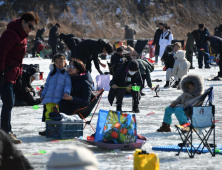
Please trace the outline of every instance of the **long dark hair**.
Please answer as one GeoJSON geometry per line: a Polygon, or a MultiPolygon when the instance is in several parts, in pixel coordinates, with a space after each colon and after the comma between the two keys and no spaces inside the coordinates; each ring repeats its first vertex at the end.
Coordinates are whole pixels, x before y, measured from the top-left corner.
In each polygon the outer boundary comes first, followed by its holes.
{"type": "Polygon", "coordinates": [[[85,66],[81,60],[74,58],[75,59],[71,58],[69,65],[72,61],[74,66],[74,67],[79,70],[79,74],[87,72],[86,71],[86,70],[85,66]]]}
{"type": "MultiPolygon", "coordinates": [[[[54,63],[55,61],[57,59],[61,59],[65,60],[66,58],[66,56],[61,54],[56,54],[55,56],[54,54],[53,60],[54,63]]],[[[53,76],[57,71],[55,64],[55,62],[53,65],[54,68],[50,75],[51,76],[53,76]]],[[[63,74],[65,71],[66,70],[62,70],[61,73],[63,74]]],[[[66,68],[66,63],[65,66],[66,68]]]]}

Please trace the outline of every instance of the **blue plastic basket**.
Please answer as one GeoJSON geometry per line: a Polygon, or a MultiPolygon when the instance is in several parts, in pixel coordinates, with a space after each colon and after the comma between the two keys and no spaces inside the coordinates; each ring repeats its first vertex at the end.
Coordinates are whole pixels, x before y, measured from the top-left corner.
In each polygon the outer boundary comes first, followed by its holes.
{"type": "Polygon", "coordinates": [[[75,122],[63,121],[46,121],[46,138],[66,139],[71,139],[77,137],[83,136],[83,120],[76,120],[75,122]]]}

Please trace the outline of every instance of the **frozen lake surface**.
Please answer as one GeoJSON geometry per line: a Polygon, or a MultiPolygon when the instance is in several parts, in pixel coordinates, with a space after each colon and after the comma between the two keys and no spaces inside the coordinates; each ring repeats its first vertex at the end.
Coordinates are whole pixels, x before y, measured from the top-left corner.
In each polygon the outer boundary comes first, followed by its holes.
{"type": "MultiPolygon", "coordinates": [[[[222,169],[222,155],[216,155],[216,157],[212,157],[210,153],[197,155],[192,159],[189,158],[187,153],[181,153],[179,157],[175,156],[176,152],[166,152],[154,151],[150,148],[154,146],[169,145],[175,145],[181,142],[179,135],[173,125],[179,124],[175,116],[173,114],[173,121],[171,126],[172,132],[170,133],[160,133],[156,132],[162,123],[165,106],[167,106],[180,95],[183,91],[171,88],[163,89],[165,82],[165,72],[162,71],[162,66],[155,67],[155,71],[151,73],[152,79],[162,79],[164,82],[153,82],[154,85],[160,84],[161,90],[159,93],[160,98],[152,97],[156,94],[147,88],[143,89],[147,96],[142,97],[139,108],[140,108],[140,113],[136,114],[138,134],[144,135],[148,140],[142,149],[147,151],[156,153],[159,155],[160,163],[160,170],[177,170],[181,169],[186,170],[205,170],[222,169]],[[145,115],[152,111],[156,113],[148,116],[145,115]]],[[[49,142],[55,139],[47,139],[44,137],[38,135],[38,132],[44,130],[45,124],[41,120],[43,107],[42,106],[37,110],[35,110],[31,107],[17,107],[12,109],[12,125],[13,131],[23,143],[15,146],[22,151],[35,169],[40,170],[46,169],[46,164],[52,151],[70,145],[81,145],[86,147],[93,151],[99,162],[99,169],[103,170],[107,169],[122,170],[133,170],[133,159],[128,159],[124,156],[135,153],[132,151],[123,151],[119,153],[113,153],[110,151],[99,149],[96,147],[86,145],[74,140],[55,142],[49,142]],[[40,151],[38,150],[45,150],[47,154],[37,155],[32,154],[40,151]]],[[[207,81],[206,79],[213,75],[217,74],[218,70],[218,67],[209,69],[198,69],[196,57],[194,55],[194,66],[196,69],[190,71],[189,73],[193,73],[204,76],[205,82],[205,89],[209,88],[212,84],[214,88],[216,111],[216,120],[221,120],[216,123],[216,144],[222,144],[222,135],[221,131],[222,127],[222,116],[221,112],[222,108],[222,81],[207,81]]],[[[24,58],[24,64],[40,64],[40,71],[44,71],[44,78],[46,78],[49,72],[49,68],[50,60],[48,59],[40,60],[36,58],[24,58]]],[[[99,109],[110,110],[116,110],[115,105],[111,107],[107,100],[108,92],[104,92],[103,96],[92,123],[93,127],[96,128],[99,109]]],[[[131,110],[131,98],[124,98],[123,110],[131,110]]],[[[84,137],[91,135],[94,131],[88,127],[84,131],[84,137]]],[[[94,80],[98,73],[93,66],[92,76],[94,80]]],[[[39,80],[32,84],[40,86],[44,82],[39,80]]],[[[102,69],[102,71],[108,71],[108,69],[102,69]]],[[[105,59],[100,61],[106,63],[105,59]]],[[[2,103],[0,100],[0,107],[2,107],[2,103]]]]}

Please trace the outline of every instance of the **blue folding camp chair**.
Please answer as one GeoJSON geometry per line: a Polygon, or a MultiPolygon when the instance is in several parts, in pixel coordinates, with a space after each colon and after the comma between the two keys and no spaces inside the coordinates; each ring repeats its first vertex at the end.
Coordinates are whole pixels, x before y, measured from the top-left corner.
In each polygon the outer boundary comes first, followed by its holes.
{"type": "Polygon", "coordinates": [[[177,129],[182,141],[182,143],[177,145],[181,147],[177,155],[178,157],[183,147],[185,147],[187,151],[190,158],[193,158],[196,153],[201,154],[202,153],[204,148],[206,147],[209,152],[210,152],[212,156],[215,156],[215,146],[216,148],[215,141],[215,107],[213,104],[214,95],[213,94],[213,87],[210,87],[210,88],[206,90],[204,94],[201,96],[189,106],[185,107],[185,112],[188,112],[188,116],[190,119],[190,126],[186,127],[183,127],[183,125],[175,125],[176,129],[177,129]],[[196,148],[193,143],[193,135],[196,134],[201,142],[200,143],[196,148]],[[213,144],[208,142],[209,138],[212,133],[213,131],[213,144]],[[205,106],[201,106],[204,102],[204,101],[207,96],[208,96],[205,106]]]}

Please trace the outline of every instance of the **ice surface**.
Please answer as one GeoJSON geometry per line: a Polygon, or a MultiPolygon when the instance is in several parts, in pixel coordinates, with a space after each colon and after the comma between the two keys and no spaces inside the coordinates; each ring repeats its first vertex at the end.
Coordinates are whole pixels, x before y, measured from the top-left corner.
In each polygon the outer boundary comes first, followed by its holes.
{"type": "MultiPolygon", "coordinates": [[[[49,142],[56,139],[47,139],[44,137],[38,135],[38,132],[44,130],[45,124],[41,120],[43,107],[42,106],[37,110],[33,110],[31,106],[29,107],[15,107],[12,111],[12,123],[13,131],[23,142],[22,144],[16,145],[18,149],[22,150],[22,151],[33,166],[38,170],[46,169],[46,164],[51,152],[59,148],[62,148],[68,145],[81,145],[86,147],[93,151],[99,162],[99,169],[103,170],[107,169],[124,170],[133,169],[133,159],[127,159],[126,155],[132,155],[134,151],[123,151],[118,153],[114,153],[91,146],[88,146],[75,140],[70,140],[58,142],[49,142]],[[45,154],[33,155],[33,153],[37,153],[41,150],[47,151],[45,154]]],[[[147,96],[142,97],[140,104],[140,113],[136,114],[138,133],[145,136],[149,139],[143,147],[143,149],[153,153],[152,146],[169,145],[174,145],[180,143],[180,138],[173,125],[179,124],[175,116],[173,116],[172,129],[172,133],[157,133],[156,131],[160,126],[162,122],[165,107],[169,105],[177,96],[181,94],[181,90],[171,89],[173,88],[165,89],[162,88],[159,94],[160,98],[152,97],[156,94],[146,87],[144,90],[147,96]],[[147,116],[145,116],[152,111],[156,113],[147,116]]],[[[212,157],[209,153],[205,154],[197,155],[192,159],[188,158],[187,153],[181,153],[179,157],[175,156],[176,152],[166,152],[154,151],[159,155],[160,163],[160,170],[176,170],[180,169],[187,170],[203,170],[222,169],[221,155],[216,155],[216,157],[212,157]]],[[[222,122],[221,106],[222,100],[221,96],[222,94],[222,90],[221,81],[205,81],[205,89],[213,85],[215,94],[216,116],[216,120],[221,120],[216,123],[216,143],[222,144],[222,132],[221,134],[222,122]]],[[[46,78],[49,72],[50,59],[46,59],[42,60],[30,58],[24,58],[24,64],[40,64],[40,71],[44,71],[44,78],[46,78]]],[[[218,68],[204,69],[198,69],[196,57],[194,55],[194,66],[196,69],[188,71],[191,73],[195,73],[202,76],[206,79],[218,72],[218,68]]],[[[107,99],[108,92],[105,92],[92,122],[93,127],[96,128],[99,109],[115,109],[115,106],[110,106],[107,99]]],[[[165,80],[165,72],[162,71],[162,66],[155,67],[155,71],[151,73],[152,79],[162,79],[164,82],[153,82],[154,86],[158,84],[163,87],[165,80]]],[[[131,98],[124,98],[123,110],[131,110],[131,98]]],[[[93,132],[91,128],[87,127],[84,131],[84,135],[85,137],[92,134],[93,132]]],[[[92,76],[94,80],[98,73],[93,66],[92,76]]],[[[35,86],[43,84],[43,80],[38,80],[33,83],[35,86]]],[[[106,60],[101,60],[102,63],[106,63],[106,60]]],[[[104,71],[108,71],[108,69],[101,69],[104,71]]],[[[0,100],[0,107],[2,106],[2,102],[0,100]]]]}

